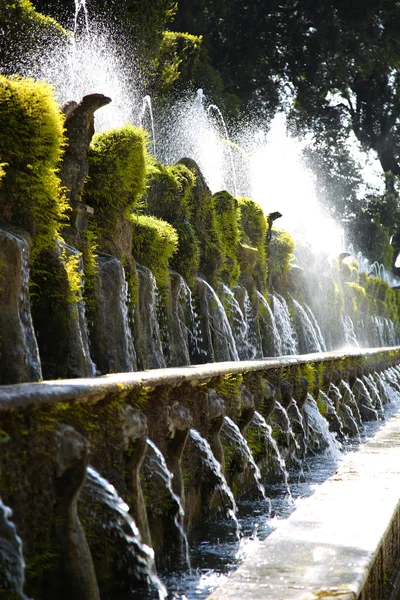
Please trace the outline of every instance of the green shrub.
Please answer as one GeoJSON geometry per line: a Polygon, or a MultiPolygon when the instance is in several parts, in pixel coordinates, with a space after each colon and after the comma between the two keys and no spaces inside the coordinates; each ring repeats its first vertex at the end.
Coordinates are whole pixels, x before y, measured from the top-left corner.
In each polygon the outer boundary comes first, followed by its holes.
{"type": "Polygon", "coordinates": [[[90,146],[88,158],[89,164],[89,177],[85,184],[83,192],[84,201],[95,209],[95,219],[101,229],[112,229],[118,218],[124,216],[135,207],[145,192],[147,175],[151,162],[147,148],[148,140],[146,131],[131,125],[126,125],[118,129],[109,130],[95,135],[90,146]]]}
{"type": "Polygon", "coordinates": [[[352,281],[346,281],[344,284],[344,292],[346,304],[346,313],[353,317],[356,317],[363,313],[367,312],[367,295],[365,290],[363,287],[352,281]]]}
{"type": "Polygon", "coordinates": [[[0,63],[3,74],[23,73],[27,66],[38,60],[37,53],[38,48],[49,48],[62,41],[67,42],[68,34],[55,20],[36,11],[29,0],[3,0],[0,4],[0,32],[0,63]]]}
{"type": "Polygon", "coordinates": [[[172,257],[176,252],[178,248],[178,236],[173,226],[166,222],[151,216],[141,215],[132,215],[131,220],[133,231],[133,255],[136,260],[151,270],[155,277],[159,288],[162,294],[165,294],[168,286],[168,274],[169,264],[172,257]]]}
{"type": "Polygon", "coordinates": [[[223,261],[219,276],[230,288],[237,284],[240,274],[239,255],[238,257],[240,239],[238,223],[239,212],[237,200],[226,191],[221,191],[213,196],[216,216],[219,230],[219,235],[223,245],[223,261]]]}
{"type": "Polygon", "coordinates": [[[156,87],[158,95],[167,96],[173,92],[175,87],[186,89],[189,83],[193,80],[195,71],[199,60],[202,37],[192,35],[187,33],[164,31],[162,41],[157,58],[154,62],[154,74],[155,80],[153,83],[156,87]]]}
{"type": "Polygon", "coordinates": [[[294,241],[292,237],[284,230],[273,228],[272,231],[272,238],[269,245],[269,271],[271,276],[287,273],[293,260],[294,241]]]}
{"type": "Polygon", "coordinates": [[[67,204],[57,173],[57,166],[60,161],[64,142],[63,131],[63,116],[53,96],[52,89],[44,83],[22,78],[7,78],[0,75],[0,139],[1,157],[7,165],[3,172],[0,187],[0,220],[8,221],[28,231],[33,237],[33,261],[41,250],[51,247],[65,219],[67,204]]]}
{"type": "Polygon", "coordinates": [[[148,191],[146,197],[146,213],[169,222],[176,229],[179,240],[179,250],[172,259],[170,264],[171,268],[175,270],[182,275],[189,285],[193,285],[198,272],[200,256],[199,243],[191,223],[192,213],[190,202],[190,197],[195,179],[194,175],[188,168],[181,164],[166,167],[158,163],[150,174],[148,191]]]}
{"type": "Polygon", "coordinates": [[[239,198],[238,201],[240,212],[240,218],[242,233],[242,243],[257,248],[258,252],[258,256],[253,275],[256,283],[256,287],[261,291],[265,291],[267,286],[266,243],[266,233],[267,227],[264,212],[260,205],[248,198],[239,198]]]}

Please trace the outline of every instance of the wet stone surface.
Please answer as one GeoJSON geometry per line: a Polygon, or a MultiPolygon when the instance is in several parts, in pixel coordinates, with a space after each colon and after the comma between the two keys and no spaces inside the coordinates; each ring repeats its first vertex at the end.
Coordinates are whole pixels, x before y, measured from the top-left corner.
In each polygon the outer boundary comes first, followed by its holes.
{"type": "Polygon", "coordinates": [[[318,598],[353,599],[361,597],[366,600],[378,600],[367,591],[374,588],[374,582],[370,580],[382,577],[374,562],[381,547],[389,564],[381,566],[388,574],[397,557],[392,554],[398,550],[395,545],[389,553],[385,547],[385,539],[391,535],[396,524],[400,495],[400,417],[395,417],[367,444],[357,452],[348,456],[333,476],[320,486],[313,496],[300,502],[297,509],[286,521],[282,521],[274,532],[264,542],[260,542],[236,572],[210,596],[208,600],[218,600],[234,598],[251,599],[309,600],[318,598]]]}

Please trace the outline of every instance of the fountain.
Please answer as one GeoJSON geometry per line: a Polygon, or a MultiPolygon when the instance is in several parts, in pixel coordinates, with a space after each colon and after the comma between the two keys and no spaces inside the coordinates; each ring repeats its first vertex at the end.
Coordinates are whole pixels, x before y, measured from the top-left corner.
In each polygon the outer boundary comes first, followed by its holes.
{"type": "MultiPolygon", "coordinates": [[[[8,587],[24,599],[24,568],[21,545],[5,504],[12,506],[29,564],[38,567],[38,574],[28,576],[29,595],[41,597],[46,577],[51,583],[46,596],[55,595],[60,574],[81,599],[167,596],[156,569],[167,579],[172,571],[179,573],[181,587],[198,576],[198,548],[207,548],[201,532],[208,530],[214,546],[229,547],[223,570],[237,548],[269,534],[280,516],[286,516],[322,464],[320,480],[332,472],[341,458],[339,441],[346,449],[377,428],[390,407],[397,406],[400,390],[397,349],[368,352],[361,361],[359,347],[375,337],[382,346],[398,343],[394,290],[379,304],[360,273],[372,271],[384,280],[385,274],[378,264],[357,268],[334,258],[329,264],[321,254],[310,275],[305,268],[307,251],[300,242],[293,252],[292,240],[273,226],[272,212],[282,208],[288,229],[297,235],[305,233],[319,250],[336,235],[332,248],[337,254],[343,248],[334,226],[323,218],[307,175],[299,163],[299,145],[285,135],[280,139],[287,153],[284,170],[290,170],[296,187],[292,189],[276,170],[282,190],[272,192],[264,166],[274,171],[274,135],[283,127],[278,118],[267,138],[253,129],[230,137],[219,107],[208,103],[202,90],[174,105],[171,114],[157,115],[149,95],[143,93],[140,112],[121,58],[104,32],[89,23],[85,0],[76,0],[74,31],[60,67],[46,54],[30,73],[54,82],[60,103],[92,93],[107,94],[95,125],[101,131],[135,120],[151,128],[153,156],[171,165],[185,156],[176,173],[146,192],[146,178],[155,165],[144,149],[140,186],[149,205],[161,205],[170,219],[169,209],[179,204],[181,212],[168,231],[160,219],[152,221],[154,237],[147,247],[152,269],[137,262],[136,250],[149,241],[138,226],[133,239],[131,219],[139,219],[144,203],[129,207],[114,223],[97,221],[102,208],[69,186],[69,198],[87,212],[66,228],[63,219],[55,224],[54,246],[69,259],[69,274],[80,280],[75,300],[67,308],[68,375],[78,380],[26,384],[42,378],[40,350],[46,347],[46,310],[31,320],[29,289],[29,238],[11,208],[0,216],[8,224],[1,236],[19,253],[13,280],[17,283],[9,310],[6,294],[0,295],[2,337],[9,324],[18,345],[1,340],[2,353],[16,370],[0,381],[24,385],[0,390],[0,406],[7,458],[0,473],[3,519],[0,549],[7,548],[4,570],[8,587]],[[247,193],[261,203],[268,216],[261,215],[262,224],[244,215],[243,201],[231,197],[233,221],[239,237],[231,241],[215,195],[222,187],[235,195],[247,193]],[[143,451],[140,462],[120,429],[121,413],[138,412],[148,421],[149,433],[142,431],[143,451]],[[59,436],[74,439],[73,448],[55,469],[50,438],[58,423],[65,423],[59,436]],[[178,274],[172,256],[190,243],[197,267],[178,274]],[[344,343],[359,350],[327,358],[320,354],[344,343]],[[177,239],[170,258],[160,257],[174,225],[177,239]],[[313,369],[297,353],[319,353],[313,369]],[[294,198],[302,213],[315,216],[308,223],[292,210],[294,198]],[[27,457],[39,465],[37,480],[31,475],[27,457]],[[104,240],[115,235],[115,257],[104,240]],[[325,308],[318,305],[319,294],[333,301],[325,308]],[[48,513],[48,523],[38,522],[36,512],[48,513]],[[135,515],[143,504],[145,527],[135,515]],[[72,544],[66,544],[65,531],[76,534],[72,544]],[[365,360],[372,372],[355,369],[365,360]],[[90,441],[92,467],[85,467],[90,441]],[[77,565],[75,550],[80,550],[84,560],[77,565]],[[302,197],[309,195],[312,204],[302,205],[302,197]],[[299,265],[295,265],[293,253],[299,252],[299,265]],[[370,300],[368,314],[359,315],[370,300]],[[237,167],[246,152],[245,166],[237,167]],[[63,234],[69,244],[58,241],[63,234]],[[84,19],[82,34],[78,21],[84,19]]],[[[113,172],[106,175],[116,206],[127,191],[114,188],[113,172]]],[[[15,166],[7,156],[0,177],[15,166]]],[[[33,249],[37,243],[37,231],[32,226],[33,249]]]]}

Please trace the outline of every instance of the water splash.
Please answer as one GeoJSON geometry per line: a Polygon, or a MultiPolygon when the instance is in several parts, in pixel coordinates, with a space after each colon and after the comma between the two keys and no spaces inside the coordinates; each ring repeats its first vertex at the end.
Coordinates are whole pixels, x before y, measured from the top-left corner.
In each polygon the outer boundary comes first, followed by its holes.
{"type": "Polygon", "coordinates": [[[243,287],[243,298],[245,306],[244,313],[234,293],[225,284],[221,284],[221,295],[223,304],[230,324],[238,354],[240,360],[246,360],[253,359],[257,353],[257,349],[251,338],[252,334],[250,326],[252,315],[250,302],[247,291],[243,287]]]}
{"type": "Polygon", "coordinates": [[[340,447],[336,439],[329,429],[329,425],[326,419],[321,414],[318,408],[318,406],[311,394],[307,394],[307,398],[303,408],[308,430],[308,446],[315,450],[321,450],[326,448],[326,451],[335,459],[339,459],[341,455],[340,447]]]}
{"type": "Polygon", "coordinates": [[[228,146],[228,150],[231,167],[231,174],[233,185],[233,195],[236,196],[238,195],[237,183],[236,178],[236,171],[234,162],[233,158],[231,142],[228,132],[226,124],[222,114],[218,106],[214,104],[210,104],[207,109],[207,113],[209,116],[213,110],[217,114],[222,125],[225,138],[225,142],[228,146]]]}
{"type": "Polygon", "coordinates": [[[263,337],[263,350],[264,356],[281,356],[283,353],[283,344],[280,332],[279,332],[274,314],[268,302],[262,294],[257,289],[256,293],[259,303],[259,314],[262,322],[265,328],[265,334],[263,337]],[[270,351],[270,345],[269,343],[272,336],[272,351],[270,351]]]}
{"type": "Polygon", "coordinates": [[[238,447],[241,457],[249,464],[256,487],[262,500],[269,505],[269,513],[270,511],[270,503],[266,496],[264,487],[261,482],[261,474],[259,469],[254,460],[253,456],[246,440],[235,423],[226,415],[224,418],[224,426],[222,431],[224,431],[229,439],[238,447]]]}
{"type": "Polygon", "coordinates": [[[120,48],[122,34],[111,30],[110,23],[103,25],[90,18],[85,0],[75,0],[74,31],[70,37],[33,51],[26,59],[24,64],[18,69],[21,75],[44,81],[54,86],[56,99],[62,105],[72,100],[79,102],[86,94],[101,93],[111,98],[113,102],[96,112],[95,123],[96,131],[101,131],[122,126],[130,122],[137,122],[140,110],[137,94],[135,77],[134,57],[129,54],[129,67],[120,48]],[[84,27],[79,31],[79,17],[82,13],[84,18],[84,27]]]}
{"type": "Polygon", "coordinates": [[[223,306],[214,289],[204,280],[197,276],[198,282],[202,296],[203,305],[202,309],[203,315],[207,321],[209,332],[209,342],[212,348],[215,361],[227,361],[231,360],[238,361],[239,357],[231,327],[223,306]]]}
{"type": "Polygon", "coordinates": [[[198,431],[194,429],[190,429],[190,437],[194,442],[200,453],[201,459],[213,474],[217,481],[217,489],[228,499],[230,506],[227,511],[227,515],[234,522],[238,539],[239,539],[240,526],[237,517],[237,508],[235,500],[231,490],[230,489],[222,472],[221,466],[215,457],[208,442],[202,437],[198,431]]]}
{"type": "Polygon", "coordinates": [[[122,542],[123,554],[119,553],[119,560],[124,571],[138,580],[155,589],[160,600],[165,600],[167,596],[166,589],[157,576],[154,561],[154,554],[153,549],[141,542],[139,530],[129,513],[129,507],[118,495],[114,487],[92,467],[87,466],[87,483],[91,496],[96,502],[109,508],[110,520],[103,521],[104,528],[115,535],[122,542]]]}
{"type": "Polygon", "coordinates": [[[147,95],[143,97],[142,104],[142,108],[140,113],[139,122],[141,127],[144,127],[145,118],[147,111],[150,118],[150,122],[152,137],[153,149],[153,153],[155,158],[157,157],[156,150],[156,141],[154,121],[153,115],[153,111],[151,97],[147,95]]]}
{"type": "MultiPolygon", "coordinates": [[[[333,391],[337,397],[339,402],[339,415],[349,434],[355,436],[358,441],[361,441],[358,423],[361,423],[361,417],[357,408],[357,421],[354,415],[353,410],[357,405],[354,398],[354,405],[350,406],[345,402],[339,388],[331,382],[330,384],[328,393],[333,391]]],[[[350,402],[353,402],[354,395],[346,382],[342,380],[341,384],[349,393],[350,402]]]]}
{"type": "Polygon", "coordinates": [[[272,429],[263,416],[257,411],[255,411],[251,422],[261,429],[266,440],[267,445],[272,451],[271,457],[280,472],[287,491],[288,501],[292,500],[291,492],[289,484],[289,476],[285,462],[280,452],[277,444],[272,435],[272,429]]]}
{"type": "Polygon", "coordinates": [[[360,345],[357,338],[355,331],[354,323],[349,315],[341,315],[341,319],[343,330],[345,343],[351,347],[359,347],[360,345]]]}
{"type": "Polygon", "coordinates": [[[311,310],[308,307],[308,311],[298,302],[292,297],[293,309],[293,317],[296,324],[297,337],[299,341],[299,349],[300,353],[304,353],[321,352],[326,351],[326,346],[323,340],[320,328],[315,326],[316,320],[313,315],[313,321],[310,317],[311,310]]]}
{"type": "Polygon", "coordinates": [[[142,369],[155,368],[162,368],[166,366],[166,362],[164,357],[159,323],[157,314],[158,294],[158,290],[155,278],[150,269],[142,265],[136,264],[139,280],[139,302],[136,309],[137,311],[135,321],[135,333],[136,349],[139,363],[142,369]]]}
{"type": "Polygon", "coordinates": [[[76,272],[80,279],[81,286],[77,292],[78,301],[70,304],[69,308],[71,319],[71,340],[70,369],[75,376],[82,377],[94,377],[96,374],[96,366],[91,357],[89,341],[89,336],[85,305],[83,297],[84,275],[84,269],[83,260],[81,252],[69,245],[59,241],[61,252],[61,256],[67,257],[72,256],[76,259],[76,272]]]}
{"type": "Polygon", "coordinates": [[[4,504],[0,497],[0,571],[5,580],[0,582],[0,591],[4,592],[6,597],[18,598],[21,600],[28,600],[23,592],[24,584],[24,580],[25,564],[22,551],[22,542],[11,519],[12,515],[11,509],[4,504]]]}
{"type": "Polygon", "coordinates": [[[107,373],[114,372],[127,372],[135,370],[136,357],[133,338],[129,320],[128,307],[128,287],[124,269],[120,261],[114,257],[107,255],[100,255],[97,260],[98,266],[98,284],[96,290],[96,311],[94,320],[91,326],[91,340],[94,348],[96,361],[101,372],[107,373]]]}
{"type": "Polygon", "coordinates": [[[293,355],[298,353],[296,335],[294,331],[288,306],[284,298],[278,295],[271,295],[273,303],[273,312],[278,330],[282,341],[282,353],[285,355],[293,355]]]}

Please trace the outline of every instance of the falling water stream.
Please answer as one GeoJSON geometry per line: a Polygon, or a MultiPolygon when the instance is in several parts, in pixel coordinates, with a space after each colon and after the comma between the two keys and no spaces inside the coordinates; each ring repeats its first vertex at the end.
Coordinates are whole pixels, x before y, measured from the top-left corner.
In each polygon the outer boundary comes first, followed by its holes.
{"type": "Polygon", "coordinates": [[[22,543],[17,533],[16,528],[12,520],[12,513],[11,509],[4,505],[0,497],[0,572],[5,575],[5,580],[0,582],[0,592],[5,593],[5,598],[11,598],[21,600],[27,600],[23,592],[25,564],[22,552],[22,543]]]}
{"type": "Polygon", "coordinates": [[[168,493],[177,506],[177,511],[174,517],[174,522],[175,526],[178,531],[181,538],[185,561],[185,567],[190,569],[190,562],[188,540],[183,527],[184,517],[184,511],[181,500],[173,491],[172,484],[173,475],[168,468],[164,456],[153,441],[147,438],[147,443],[153,451],[153,454],[150,459],[152,476],[156,473],[162,478],[168,493]]]}
{"type": "MultiPolygon", "coordinates": [[[[333,474],[346,453],[357,449],[359,442],[353,438],[343,444],[339,444],[334,434],[329,431],[327,422],[320,414],[315,399],[308,395],[305,405],[306,423],[311,426],[319,439],[326,437],[323,452],[311,452],[303,460],[304,475],[299,478],[297,470],[288,472],[278,449],[275,456],[277,468],[287,475],[279,482],[264,481],[266,494],[271,498],[272,511],[270,516],[264,502],[259,500],[239,500],[237,507],[238,521],[240,525],[241,540],[232,539],[229,521],[212,521],[210,527],[200,527],[189,534],[192,569],[189,573],[169,578],[167,583],[171,600],[204,600],[218,586],[222,584],[230,571],[238,566],[246,555],[279,526],[281,520],[287,518],[296,507],[298,502],[312,494],[316,487],[333,474]],[[288,484],[291,490],[288,498],[288,484]]],[[[379,381],[385,388],[385,393],[392,401],[385,407],[385,417],[389,418],[398,412],[400,404],[400,396],[393,385],[393,380],[397,383],[400,373],[386,372],[378,377],[379,381]]],[[[204,459],[211,462],[215,470],[219,473],[219,466],[211,456],[209,446],[199,434],[192,429],[191,436],[202,448],[204,459]]],[[[373,436],[382,423],[375,421],[362,424],[360,439],[364,442],[373,436]]],[[[272,447],[270,427],[260,413],[256,412],[252,420],[264,431],[272,447]]]]}

